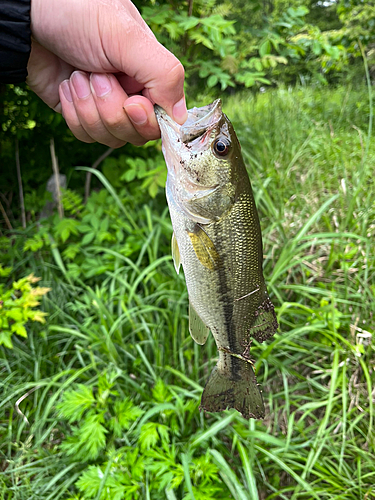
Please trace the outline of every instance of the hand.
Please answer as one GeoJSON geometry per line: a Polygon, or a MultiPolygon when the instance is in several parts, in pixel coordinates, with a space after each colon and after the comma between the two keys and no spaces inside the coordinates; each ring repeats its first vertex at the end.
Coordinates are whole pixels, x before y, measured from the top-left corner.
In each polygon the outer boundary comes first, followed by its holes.
{"type": "Polygon", "coordinates": [[[160,132],[153,109],[154,102],[159,105],[181,125],[187,118],[185,98],[183,90],[184,70],[177,58],[159,43],[130,0],[31,0],[32,48],[28,66],[28,84],[50,107],[62,113],[70,129],[77,138],[85,142],[99,142],[115,148],[123,146],[127,141],[139,146],[150,140],[160,137],[160,132]]]}

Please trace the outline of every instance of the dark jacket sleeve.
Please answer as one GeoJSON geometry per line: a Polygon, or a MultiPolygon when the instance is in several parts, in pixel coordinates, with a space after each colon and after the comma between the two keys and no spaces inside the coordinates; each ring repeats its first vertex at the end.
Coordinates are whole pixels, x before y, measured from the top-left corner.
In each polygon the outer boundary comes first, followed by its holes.
{"type": "Polygon", "coordinates": [[[31,46],[30,11],[30,0],[0,0],[0,83],[19,83],[25,81],[27,74],[27,65],[30,54],[31,46]]]}

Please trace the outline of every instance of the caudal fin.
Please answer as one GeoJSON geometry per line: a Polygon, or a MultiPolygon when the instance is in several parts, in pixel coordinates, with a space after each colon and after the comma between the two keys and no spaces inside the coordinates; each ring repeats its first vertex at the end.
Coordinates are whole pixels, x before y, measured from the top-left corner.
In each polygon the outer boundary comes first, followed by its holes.
{"type": "Polygon", "coordinates": [[[250,362],[231,356],[231,366],[225,365],[222,369],[223,363],[219,362],[213,370],[206,384],[202,397],[200,408],[206,411],[213,412],[223,411],[228,408],[234,408],[241,413],[244,418],[264,418],[265,412],[263,399],[259,389],[253,369],[250,362]]]}

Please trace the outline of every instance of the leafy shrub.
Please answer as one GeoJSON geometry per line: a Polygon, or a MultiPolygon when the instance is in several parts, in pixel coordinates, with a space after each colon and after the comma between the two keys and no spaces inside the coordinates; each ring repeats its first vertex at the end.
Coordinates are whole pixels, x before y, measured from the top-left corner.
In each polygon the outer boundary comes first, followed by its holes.
{"type": "Polygon", "coordinates": [[[261,10],[260,2],[252,2],[249,8],[234,1],[234,6],[228,3],[222,4],[211,2],[191,2],[193,8],[189,11],[182,2],[177,6],[167,2],[158,8],[142,6],[142,14],[159,40],[171,50],[182,62],[186,70],[188,87],[193,88],[212,88],[219,85],[222,91],[229,87],[257,87],[275,83],[275,77],[288,81],[292,77],[295,81],[299,74],[314,75],[325,81],[324,75],[335,69],[341,70],[346,56],[346,52],[340,36],[330,31],[322,32],[318,26],[306,23],[305,18],[309,11],[305,5],[290,6],[282,11],[278,17],[254,15],[254,10],[261,10]],[[279,69],[280,66],[291,65],[287,70],[279,69]]]}
{"type": "MultiPolygon", "coordinates": [[[[78,385],[76,389],[67,391],[58,407],[60,414],[72,424],[71,433],[62,443],[61,450],[74,460],[88,464],[75,484],[81,495],[77,498],[86,499],[97,498],[101,500],[125,499],[129,500],[144,499],[144,484],[148,483],[150,491],[155,499],[164,498],[164,491],[178,490],[184,481],[183,451],[188,445],[190,436],[182,432],[180,419],[188,420],[197,409],[197,402],[192,406],[190,401],[179,405],[172,403],[172,390],[160,379],[156,380],[150,400],[150,408],[147,412],[134,404],[129,397],[121,398],[116,390],[116,380],[121,373],[107,371],[99,376],[97,386],[78,385]]],[[[192,489],[196,500],[213,500],[218,492],[222,492],[217,477],[218,469],[208,452],[201,452],[191,459],[189,467],[192,480],[192,489]]],[[[186,490],[183,498],[187,500],[192,497],[186,490]]]]}
{"type": "MultiPolygon", "coordinates": [[[[34,321],[41,323],[45,323],[45,319],[46,313],[34,308],[40,305],[40,298],[48,292],[51,288],[34,286],[40,279],[31,274],[30,275],[17,281],[13,282],[11,287],[6,287],[6,285],[0,283],[0,344],[8,348],[13,348],[11,337],[15,333],[22,337],[27,338],[27,331],[25,327],[28,321],[34,321]]],[[[0,264],[0,277],[7,277],[11,272],[11,268],[3,268],[0,264]]]]}
{"type": "Polygon", "coordinates": [[[119,394],[113,389],[116,377],[108,373],[99,377],[98,388],[94,396],[93,387],[82,385],[78,386],[76,390],[65,393],[63,401],[58,406],[62,416],[71,423],[75,422],[80,424],[74,428],[72,436],[65,441],[62,448],[67,455],[73,455],[75,460],[88,461],[96,459],[105,448],[111,446],[114,440],[119,439],[124,431],[128,429],[133,421],[143,414],[142,410],[138,408],[127,398],[121,400],[117,398],[112,399],[119,394]]]}
{"type": "MultiPolygon", "coordinates": [[[[83,206],[83,199],[78,193],[68,190],[63,191],[63,201],[65,217],[61,219],[56,214],[29,229],[22,248],[23,252],[31,252],[48,259],[53,255],[63,271],[70,278],[74,279],[82,277],[88,279],[94,278],[115,269],[116,256],[125,258],[136,254],[140,249],[146,238],[146,233],[139,232],[138,226],[140,219],[136,224],[132,217],[128,218],[124,217],[122,208],[129,214],[129,207],[135,206],[137,202],[137,196],[131,196],[128,190],[122,189],[118,195],[119,204],[115,204],[111,195],[104,189],[98,192],[93,192],[87,203],[83,206]]],[[[159,180],[159,169],[153,176],[141,177],[143,181],[139,188],[140,192],[148,188],[154,196],[159,189],[158,184],[164,184],[165,172],[161,173],[163,180],[159,180]]],[[[16,249],[8,248],[8,255],[15,254],[16,249]]],[[[145,214],[141,212],[140,217],[144,219],[145,214]]]]}

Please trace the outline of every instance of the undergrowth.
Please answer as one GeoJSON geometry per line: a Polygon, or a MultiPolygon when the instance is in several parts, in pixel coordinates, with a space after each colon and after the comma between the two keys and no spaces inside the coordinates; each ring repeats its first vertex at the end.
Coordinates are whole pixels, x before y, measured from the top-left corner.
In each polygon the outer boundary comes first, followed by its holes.
{"type": "Polygon", "coordinates": [[[265,275],[281,328],[277,334],[264,344],[253,343],[252,352],[266,405],[265,421],[244,420],[235,410],[212,415],[198,412],[202,388],[218,356],[212,337],[203,348],[195,344],[188,333],[187,294],[183,277],[175,274],[169,248],[172,231],[163,192],[151,200],[136,178],[114,190],[99,171],[98,176],[106,189],[92,194],[86,206],[78,193],[68,191],[64,194],[66,215],[62,221],[56,216],[13,233],[7,241],[2,240],[2,261],[13,268],[13,280],[33,271],[51,291],[43,299],[46,325],[29,324],[27,340],[14,335],[12,350],[1,346],[0,499],[13,500],[226,499],[244,500],[299,499],[375,499],[374,388],[375,202],[373,172],[375,148],[369,128],[370,109],[364,93],[350,89],[282,89],[252,97],[233,97],[224,104],[242,144],[263,227],[265,275]]]}

